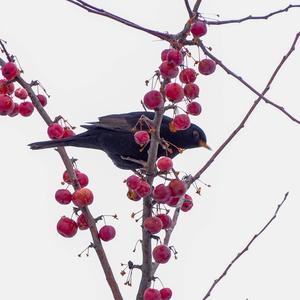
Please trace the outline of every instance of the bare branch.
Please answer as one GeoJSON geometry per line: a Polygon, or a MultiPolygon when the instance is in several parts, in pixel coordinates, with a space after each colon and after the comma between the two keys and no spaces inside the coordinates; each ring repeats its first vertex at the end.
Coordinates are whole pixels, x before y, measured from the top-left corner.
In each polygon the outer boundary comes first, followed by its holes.
{"type": "MultiPolygon", "coordinates": [[[[277,104],[265,97],[264,96],[264,95],[260,93],[252,86],[240,76],[235,73],[222,63],[222,61],[212,54],[210,52],[201,41],[199,41],[199,45],[204,53],[213,60],[228,74],[232,76],[242,83],[244,85],[250,90],[262,99],[266,103],[271,105],[279,110],[283,113],[289,118],[293,121],[299,124],[300,124],[300,121],[285,110],[285,108],[277,104]]],[[[291,52],[294,51],[296,43],[300,36],[300,32],[298,33],[297,33],[296,37],[290,50],[291,52]]]]}
{"type": "Polygon", "coordinates": [[[101,9],[87,3],[87,2],[79,0],[65,0],[84,9],[88,12],[104,16],[110,18],[114,20],[130,27],[132,27],[138,30],[140,30],[157,37],[163,40],[170,41],[173,39],[171,34],[165,33],[164,33],[146,28],[132,22],[123,18],[101,9]]]}
{"type": "Polygon", "coordinates": [[[293,8],[300,8],[300,5],[291,5],[293,4],[289,5],[286,8],[275,11],[263,16],[254,16],[250,15],[246,17],[238,19],[227,20],[221,21],[207,21],[206,23],[210,25],[220,25],[236,23],[241,23],[245,21],[252,20],[259,20],[263,19],[267,20],[269,18],[273,16],[284,12],[289,12],[287,11],[293,8]]]}
{"type": "Polygon", "coordinates": [[[224,149],[229,143],[237,134],[244,126],[246,122],[258,104],[263,98],[264,96],[270,88],[272,83],[277,75],[279,71],[292,53],[295,49],[295,47],[300,35],[300,31],[296,36],[289,50],[286,55],[284,55],[282,59],[276,68],[266,86],[262,93],[258,95],[260,96],[254,102],[245,116],[241,122],[237,127],[230,135],[221,145],[203,167],[188,181],[189,186],[190,185],[202,175],[206,170],[213,162],[215,159],[224,149]]]}
{"type": "Polygon", "coordinates": [[[194,14],[197,14],[198,11],[201,3],[203,1],[201,0],[197,0],[194,6],[193,11],[194,14]]]}
{"type": "Polygon", "coordinates": [[[190,0],[184,0],[186,8],[188,12],[190,18],[194,17],[193,16],[193,12],[190,6],[189,1],[190,0]]]}
{"type": "Polygon", "coordinates": [[[264,232],[275,219],[280,209],[286,200],[288,196],[289,193],[287,192],[284,197],[284,198],[280,204],[278,205],[276,210],[273,216],[258,233],[253,236],[253,237],[243,249],[242,251],[238,253],[235,257],[228,265],[224,271],[213,283],[206,294],[201,300],[205,300],[210,297],[211,293],[216,286],[227,274],[229,270],[233,265],[245,252],[249,250],[249,248],[256,239],[264,232]]]}

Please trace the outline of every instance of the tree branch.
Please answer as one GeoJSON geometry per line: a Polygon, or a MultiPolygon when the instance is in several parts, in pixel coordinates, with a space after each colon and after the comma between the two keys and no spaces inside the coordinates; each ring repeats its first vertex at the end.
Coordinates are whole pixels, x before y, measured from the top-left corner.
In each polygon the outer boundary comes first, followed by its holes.
{"type": "Polygon", "coordinates": [[[194,14],[197,14],[198,11],[201,3],[203,1],[201,0],[197,0],[194,6],[193,11],[194,14]]]}
{"type": "Polygon", "coordinates": [[[224,271],[213,283],[206,294],[201,300],[205,300],[210,297],[211,293],[216,286],[227,274],[229,270],[233,265],[245,252],[249,250],[249,248],[256,239],[264,232],[275,219],[280,209],[286,200],[288,196],[289,193],[287,192],[284,197],[284,198],[280,204],[278,205],[276,210],[273,216],[259,232],[253,236],[253,237],[243,249],[242,251],[238,253],[225,269],[224,271]]]}
{"type": "Polygon", "coordinates": [[[184,0],[186,8],[188,12],[190,18],[194,17],[193,16],[193,12],[190,6],[189,1],[190,0],[184,0]]]}
{"type": "MultiPolygon", "coordinates": [[[[117,283],[115,279],[102,244],[98,236],[98,232],[95,221],[88,207],[80,208],[85,217],[88,223],[90,232],[93,240],[94,247],[104,272],[108,283],[110,287],[113,294],[115,300],[124,300],[121,294],[117,283]]],[[[17,76],[16,80],[28,93],[29,97],[44,121],[48,125],[52,124],[53,122],[51,118],[41,105],[32,88],[30,84],[25,81],[21,76],[17,76]]],[[[74,171],[73,165],[64,147],[58,147],[57,150],[61,158],[72,181],[72,184],[75,190],[79,189],[80,185],[74,171]]],[[[6,62],[0,58],[0,66],[2,67],[6,62]]],[[[1,42],[1,46],[5,48],[1,42]]]]}
{"type": "Polygon", "coordinates": [[[207,24],[212,25],[222,25],[236,23],[241,23],[245,21],[252,20],[259,20],[263,19],[267,20],[269,18],[273,16],[284,12],[289,12],[287,11],[293,8],[300,8],[300,5],[293,5],[291,4],[286,7],[286,8],[275,11],[263,16],[254,16],[250,15],[246,17],[238,19],[227,20],[219,21],[206,21],[207,24]]]}
{"type": "Polygon", "coordinates": [[[200,177],[213,162],[215,159],[224,149],[237,134],[244,126],[246,122],[258,104],[263,98],[264,96],[270,88],[272,83],[277,75],[281,68],[295,49],[295,47],[300,35],[300,31],[296,36],[290,48],[287,53],[283,57],[270,78],[264,90],[254,102],[245,116],[241,122],[237,127],[216,151],[203,167],[187,182],[189,186],[200,177]]]}

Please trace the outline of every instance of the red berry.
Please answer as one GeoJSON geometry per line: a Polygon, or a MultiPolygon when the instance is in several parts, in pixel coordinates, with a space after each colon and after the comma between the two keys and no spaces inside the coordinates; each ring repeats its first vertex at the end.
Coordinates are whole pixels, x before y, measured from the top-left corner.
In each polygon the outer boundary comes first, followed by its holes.
{"type": "Polygon", "coordinates": [[[160,66],[159,68],[161,76],[166,79],[168,79],[175,78],[178,74],[179,73],[179,69],[178,67],[174,65],[170,65],[167,61],[163,61],[160,66]]]}
{"type": "Polygon", "coordinates": [[[167,172],[170,171],[173,167],[173,163],[171,158],[164,156],[163,156],[159,158],[156,163],[158,169],[163,172],[167,172]]]}
{"type": "Polygon", "coordinates": [[[64,131],[63,127],[57,123],[51,123],[53,124],[49,125],[47,132],[49,137],[52,139],[59,139],[63,137],[64,131]]]}
{"type": "Polygon", "coordinates": [[[174,49],[170,49],[168,53],[167,54],[167,62],[172,65],[179,66],[183,61],[183,57],[182,53],[178,50],[174,49]]]}
{"type": "Polygon", "coordinates": [[[184,93],[183,89],[179,84],[175,83],[168,83],[165,87],[165,94],[169,101],[170,100],[172,102],[179,102],[183,99],[184,95],[184,93]]]}
{"type": "Polygon", "coordinates": [[[202,110],[201,105],[197,102],[190,102],[187,106],[187,113],[192,115],[196,116],[200,114],[202,110]]]}
{"type": "Polygon", "coordinates": [[[171,207],[176,207],[180,199],[180,197],[172,196],[171,196],[166,204],[170,206],[171,207]]]}
{"type": "Polygon", "coordinates": [[[19,104],[14,102],[14,106],[13,110],[9,113],[8,112],[8,116],[13,117],[19,114],[19,104]]]}
{"type": "Polygon", "coordinates": [[[75,135],[74,131],[70,128],[68,127],[64,127],[63,130],[64,130],[62,138],[66,138],[71,137],[75,135]]]}
{"type": "Polygon", "coordinates": [[[0,94],[9,94],[9,95],[13,93],[14,89],[15,88],[13,83],[7,83],[9,82],[5,79],[1,79],[0,82],[0,94]]]}
{"type": "Polygon", "coordinates": [[[77,169],[75,172],[79,183],[81,187],[82,188],[88,185],[89,181],[89,179],[87,175],[78,171],[77,169]]]}
{"type": "Polygon", "coordinates": [[[104,225],[99,231],[98,237],[102,240],[105,241],[109,241],[113,239],[115,237],[116,233],[115,229],[114,227],[109,225],[104,225]]]}
{"type": "Polygon", "coordinates": [[[187,212],[188,211],[193,207],[193,202],[191,197],[187,194],[185,194],[184,201],[181,207],[181,209],[183,212],[187,212]]]}
{"type": "Polygon", "coordinates": [[[77,230],[77,226],[76,222],[71,219],[67,217],[63,216],[58,222],[57,225],[57,229],[58,233],[65,237],[69,237],[68,238],[72,237],[76,234],[77,230]]]}
{"type": "Polygon", "coordinates": [[[167,203],[171,195],[171,192],[169,187],[164,185],[165,184],[160,184],[154,188],[153,192],[153,196],[154,200],[158,203],[167,203]]]}
{"type": "Polygon", "coordinates": [[[150,194],[151,190],[150,185],[145,181],[141,181],[141,182],[138,188],[135,190],[138,196],[142,198],[148,196],[150,194]]]}
{"type": "Polygon", "coordinates": [[[155,109],[161,107],[163,103],[163,98],[160,92],[155,90],[153,90],[145,94],[144,99],[144,103],[147,108],[151,109],[155,109]]]}
{"type": "Polygon", "coordinates": [[[178,131],[185,130],[189,128],[191,124],[190,120],[187,114],[178,114],[180,115],[176,115],[172,122],[172,124],[176,132],[178,129],[178,131]]]}
{"type": "Polygon", "coordinates": [[[187,98],[192,100],[198,97],[199,95],[199,86],[197,84],[193,83],[189,83],[185,85],[184,89],[184,93],[187,98]]]}
{"type": "Polygon", "coordinates": [[[28,92],[23,88],[17,88],[14,93],[15,97],[16,97],[20,99],[25,100],[28,96],[28,92]]]}
{"type": "Polygon", "coordinates": [[[0,114],[2,115],[6,115],[12,112],[14,108],[14,103],[12,99],[8,96],[3,94],[0,94],[0,114]]]}
{"type": "Polygon", "coordinates": [[[67,184],[71,184],[72,182],[67,170],[65,172],[64,170],[63,177],[63,181],[67,183],[67,184]]]}
{"type": "Polygon", "coordinates": [[[167,56],[168,52],[172,49],[164,49],[161,53],[161,59],[162,61],[166,61],[167,60],[167,56]]]}
{"type": "Polygon", "coordinates": [[[74,192],[72,196],[72,200],[75,205],[79,207],[84,207],[91,204],[93,201],[93,194],[90,189],[84,188],[80,188],[74,192]]]}
{"type": "Polygon", "coordinates": [[[171,251],[168,246],[162,245],[157,245],[153,250],[152,254],[155,261],[155,262],[159,263],[163,263],[163,264],[168,262],[171,256],[171,251]]]}
{"type": "Polygon", "coordinates": [[[196,80],[197,74],[194,70],[195,69],[189,68],[185,68],[187,69],[183,69],[180,73],[179,76],[180,81],[185,84],[194,82],[196,80]]]}
{"type": "Polygon", "coordinates": [[[19,71],[16,65],[12,62],[7,62],[2,68],[2,75],[8,80],[12,80],[17,76],[18,76],[20,72],[19,71]]]}
{"type": "Polygon", "coordinates": [[[34,109],[34,105],[30,102],[29,101],[25,101],[19,104],[19,111],[20,115],[25,116],[23,117],[27,117],[29,116],[33,113],[34,109]]]}
{"type": "Polygon", "coordinates": [[[66,189],[58,189],[55,194],[55,198],[57,202],[64,205],[69,204],[72,200],[72,195],[70,191],[66,189]]]}
{"type": "Polygon", "coordinates": [[[147,131],[143,131],[143,130],[141,131],[137,131],[134,135],[134,139],[137,144],[141,146],[143,146],[147,144],[150,140],[150,137],[147,131]]]}
{"type": "Polygon", "coordinates": [[[142,198],[139,196],[138,196],[137,192],[133,190],[129,189],[127,195],[128,198],[133,201],[138,201],[142,198]]]}
{"type": "Polygon", "coordinates": [[[46,106],[47,102],[47,97],[41,94],[38,94],[37,97],[40,103],[43,107],[46,106]]]}
{"type": "Polygon", "coordinates": [[[163,224],[159,217],[147,217],[144,221],[143,225],[145,230],[149,231],[151,234],[155,234],[162,230],[163,224]]]}
{"type": "Polygon", "coordinates": [[[209,59],[204,59],[199,62],[198,67],[199,72],[204,75],[208,75],[213,74],[216,68],[216,64],[213,60],[209,59]]]}
{"type": "Polygon", "coordinates": [[[200,37],[206,34],[207,32],[207,27],[205,22],[199,20],[197,21],[196,22],[192,24],[191,29],[191,33],[196,37],[200,37]]]}
{"type": "Polygon", "coordinates": [[[126,180],[126,183],[128,187],[132,190],[135,190],[140,187],[141,183],[141,181],[140,177],[139,177],[135,175],[133,175],[129,176],[126,180]]]}
{"type": "Polygon", "coordinates": [[[171,227],[172,225],[172,220],[169,215],[165,214],[159,214],[155,217],[157,217],[161,220],[163,225],[162,228],[163,229],[167,229],[171,227]]]}
{"type": "Polygon", "coordinates": [[[172,290],[169,288],[164,288],[160,290],[161,300],[167,300],[171,299],[172,295],[172,290]]]}
{"type": "Polygon", "coordinates": [[[78,228],[81,230],[85,230],[89,228],[88,223],[84,215],[85,214],[82,214],[78,216],[77,221],[78,228]]]}
{"type": "Polygon", "coordinates": [[[172,179],[169,184],[169,188],[171,189],[171,195],[176,197],[180,197],[181,196],[185,193],[186,189],[186,185],[182,180],[176,179],[172,179]]]}
{"type": "Polygon", "coordinates": [[[144,290],[143,300],[162,300],[161,296],[159,291],[153,288],[148,288],[144,290]]]}

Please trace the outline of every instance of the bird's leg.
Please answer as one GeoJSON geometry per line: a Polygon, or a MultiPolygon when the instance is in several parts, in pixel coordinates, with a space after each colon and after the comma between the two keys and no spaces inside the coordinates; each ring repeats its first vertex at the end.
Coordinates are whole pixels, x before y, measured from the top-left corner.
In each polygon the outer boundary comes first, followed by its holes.
{"type": "Polygon", "coordinates": [[[145,168],[146,168],[147,162],[146,162],[142,160],[138,160],[128,157],[121,156],[121,159],[133,162],[139,164],[145,168]]]}
{"type": "Polygon", "coordinates": [[[166,150],[166,156],[168,156],[168,154],[172,154],[173,152],[173,150],[169,147],[172,146],[181,154],[186,149],[178,147],[175,145],[161,138],[160,140],[160,144],[162,147],[162,148],[166,150]]]}
{"type": "Polygon", "coordinates": [[[144,115],[141,115],[141,116],[138,121],[132,129],[133,133],[134,132],[138,130],[137,128],[139,125],[139,130],[142,130],[143,126],[143,124],[147,124],[146,125],[150,131],[155,129],[153,128],[155,127],[153,121],[144,115]]]}

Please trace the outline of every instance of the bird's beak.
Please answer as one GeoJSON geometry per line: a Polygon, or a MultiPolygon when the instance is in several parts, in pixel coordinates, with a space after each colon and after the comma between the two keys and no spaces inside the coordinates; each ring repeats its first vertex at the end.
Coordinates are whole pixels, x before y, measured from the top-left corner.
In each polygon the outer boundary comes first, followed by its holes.
{"type": "Polygon", "coordinates": [[[209,150],[212,150],[210,146],[208,146],[206,142],[202,140],[200,140],[199,143],[199,147],[203,147],[209,150]]]}

